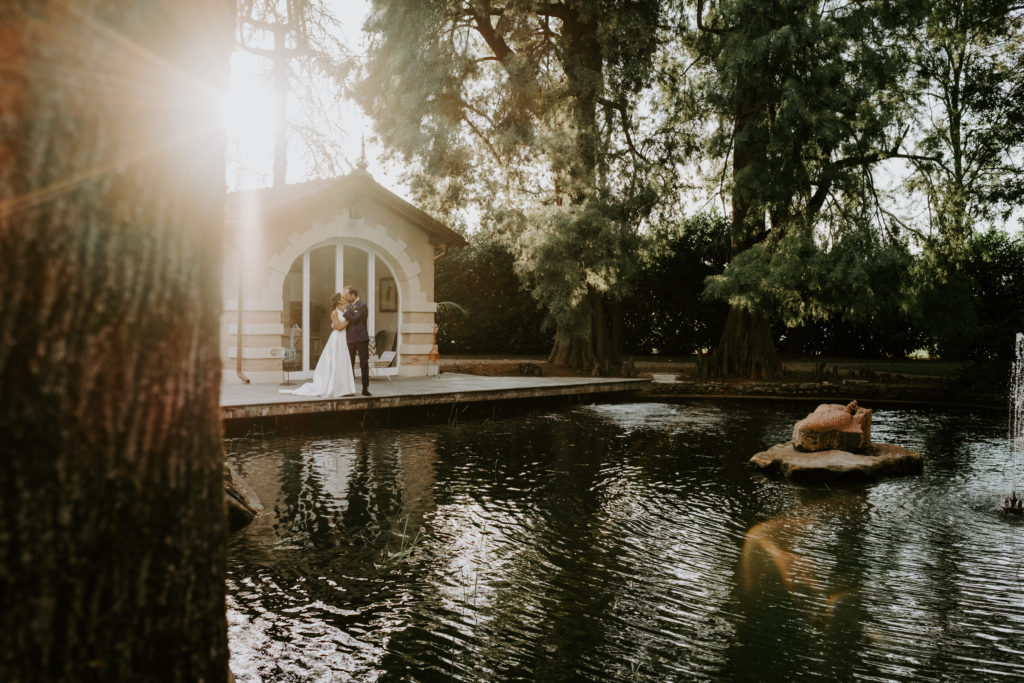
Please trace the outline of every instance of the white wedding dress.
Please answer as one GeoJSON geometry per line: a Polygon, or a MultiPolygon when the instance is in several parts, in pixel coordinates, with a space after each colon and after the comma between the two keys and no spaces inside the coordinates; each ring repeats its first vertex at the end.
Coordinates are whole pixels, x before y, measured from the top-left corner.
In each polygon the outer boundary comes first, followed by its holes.
{"type": "Polygon", "coordinates": [[[356,394],[356,388],[345,330],[333,330],[314,370],[313,381],[293,390],[280,390],[281,393],[303,396],[314,396],[331,398],[356,394]]]}

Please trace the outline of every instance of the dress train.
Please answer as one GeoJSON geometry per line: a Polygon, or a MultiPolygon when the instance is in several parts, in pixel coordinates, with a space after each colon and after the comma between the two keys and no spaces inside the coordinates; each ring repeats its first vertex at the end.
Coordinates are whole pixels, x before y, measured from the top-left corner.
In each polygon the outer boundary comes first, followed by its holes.
{"type": "Polygon", "coordinates": [[[345,331],[333,330],[315,368],[313,380],[294,390],[280,390],[280,393],[302,396],[314,396],[331,398],[356,394],[356,388],[345,331]]]}

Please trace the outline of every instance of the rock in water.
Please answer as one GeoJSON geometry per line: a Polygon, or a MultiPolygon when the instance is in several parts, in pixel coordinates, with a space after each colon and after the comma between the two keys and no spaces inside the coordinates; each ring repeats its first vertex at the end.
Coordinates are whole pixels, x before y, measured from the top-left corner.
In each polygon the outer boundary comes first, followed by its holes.
{"type": "Polygon", "coordinates": [[[230,530],[235,531],[247,525],[264,507],[255,492],[233,469],[226,461],[224,469],[225,502],[230,530]]]}
{"type": "Polygon", "coordinates": [[[854,453],[865,453],[871,445],[871,410],[861,408],[854,401],[845,406],[838,404],[823,404],[818,406],[813,413],[797,423],[794,428],[792,444],[796,450],[806,452],[838,450],[854,453]]]}
{"type": "Polygon", "coordinates": [[[895,476],[920,473],[923,467],[922,454],[896,445],[871,443],[871,410],[860,408],[854,400],[848,405],[822,404],[810,415],[796,424],[792,441],[774,446],[752,457],[750,463],[763,471],[780,473],[794,480],[806,482],[836,480],[868,480],[883,476],[895,476]]]}
{"type": "Polygon", "coordinates": [[[920,473],[923,467],[922,455],[918,452],[890,444],[872,444],[863,455],[840,450],[832,450],[810,453],[798,451],[792,443],[776,445],[754,456],[750,462],[763,471],[779,473],[795,481],[805,483],[844,480],[870,480],[885,476],[897,476],[920,473]]]}

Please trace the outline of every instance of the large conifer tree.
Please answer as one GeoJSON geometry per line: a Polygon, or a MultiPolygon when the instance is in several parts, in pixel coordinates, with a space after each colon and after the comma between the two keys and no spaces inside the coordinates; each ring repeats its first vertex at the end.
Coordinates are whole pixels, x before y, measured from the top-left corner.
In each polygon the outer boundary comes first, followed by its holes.
{"type": "Polygon", "coordinates": [[[414,190],[419,201],[450,218],[457,207],[473,206],[484,225],[501,231],[516,256],[516,269],[557,329],[550,361],[588,371],[612,365],[617,358],[617,315],[614,305],[632,267],[631,252],[636,229],[653,205],[654,144],[637,106],[651,80],[660,36],[661,3],[651,0],[568,0],[561,2],[466,0],[377,0],[366,27],[372,35],[367,74],[358,91],[384,142],[415,164],[414,190]]]}
{"type": "Polygon", "coordinates": [[[219,347],[221,236],[225,148],[218,97],[226,84],[234,8],[231,2],[204,0],[10,0],[0,4],[0,368],[0,679],[7,681],[216,681],[228,678],[224,584],[226,541],[218,399],[221,370],[219,347]]]}
{"type": "Polygon", "coordinates": [[[718,123],[708,140],[709,154],[727,166],[733,258],[723,275],[713,280],[708,291],[732,304],[722,339],[705,367],[708,373],[730,375],[773,374],[778,367],[768,321],[772,318],[793,321],[838,310],[850,315],[852,306],[875,299],[867,269],[880,253],[902,249],[887,223],[874,217],[872,166],[885,159],[909,156],[903,146],[908,101],[902,76],[906,61],[904,33],[913,27],[915,3],[896,4],[883,2],[842,3],[816,0],[789,0],[767,3],[754,0],[696,2],[697,34],[692,47],[704,65],[701,103],[718,123]]]}

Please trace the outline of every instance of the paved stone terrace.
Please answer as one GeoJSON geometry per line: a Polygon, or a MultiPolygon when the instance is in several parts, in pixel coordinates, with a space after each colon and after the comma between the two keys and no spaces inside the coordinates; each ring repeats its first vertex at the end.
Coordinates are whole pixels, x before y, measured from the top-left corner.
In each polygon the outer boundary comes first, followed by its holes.
{"type": "MultiPolygon", "coordinates": [[[[393,378],[392,382],[377,377],[370,382],[371,397],[360,395],[330,399],[296,396],[279,393],[284,387],[278,384],[223,384],[221,391],[221,419],[228,420],[380,409],[535,398],[642,391],[650,386],[651,379],[556,377],[496,377],[449,373],[430,378],[393,378]]],[[[297,387],[303,383],[296,380],[291,388],[297,387]]]]}

